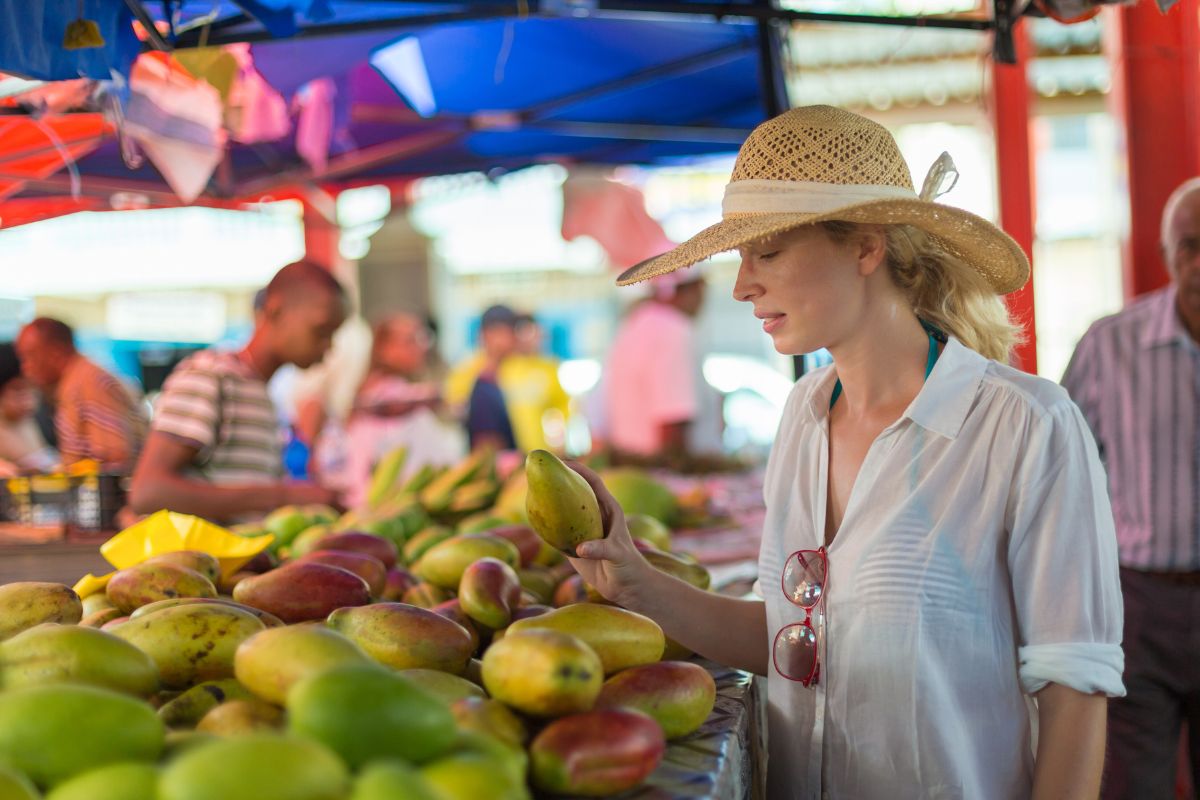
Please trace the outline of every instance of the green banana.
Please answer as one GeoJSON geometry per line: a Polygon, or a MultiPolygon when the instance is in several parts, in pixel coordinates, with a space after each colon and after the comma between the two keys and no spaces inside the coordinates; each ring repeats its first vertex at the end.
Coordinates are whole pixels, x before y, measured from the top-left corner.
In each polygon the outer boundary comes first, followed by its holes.
{"type": "Polygon", "coordinates": [[[373,508],[380,504],[391,494],[407,460],[408,454],[408,448],[404,446],[399,446],[383,456],[375,466],[368,489],[366,498],[368,507],[373,508]]]}

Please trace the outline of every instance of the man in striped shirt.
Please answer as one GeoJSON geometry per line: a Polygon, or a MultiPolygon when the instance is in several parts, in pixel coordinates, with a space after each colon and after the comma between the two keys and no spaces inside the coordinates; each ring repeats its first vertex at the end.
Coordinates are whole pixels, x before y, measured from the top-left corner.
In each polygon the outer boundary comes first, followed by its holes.
{"type": "Polygon", "coordinates": [[[1181,185],[1166,203],[1162,220],[1162,251],[1172,281],[1167,288],[1145,295],[1118,314],[1097,321],[1082,338],[1062,381],[1090,424],[1105,463],[1118,540],[1125,613],[1124,649],[1126,697],[1110,701],[1108,763],[1104,793],[1105,798],[1173,798],[1181,726],[1186,722],[1190,732],[1190,757],[1193,776],[1200,780],[1200,177],[1181,185]]]}
{"type": "Polygon", "coordinates": [[[15,342],[23,373],[28,380],[40,389],[53,407],[56,437],[63,464],[68,465],[87,459],[98,461],[104,471],[125,473],[131,470],[146,434],[146,418],[139,401],[123,383],[76,351],[72,328],[59,320],[43,317],[32,321],[21,330],[15,342]]]}
{"type": "Polygon", "coordinates": [[[303,260],[282,268],[267,286],[251,340],[240,352],[203,351],[186,359],[169,375],[157,404],[152,430],[130,486],[130,506],[141,514],[165,508],[220,521],[235,520],[290,504],[332,503],[335,499],[333,492],[312,483],[283,481],[282,442],[276,412],[267,392],[267,382],[279,367],[292,363],[304,369],[319,362],[330,347],[333,334],[346,318],[346,293],[326,269],[303,260]]]}

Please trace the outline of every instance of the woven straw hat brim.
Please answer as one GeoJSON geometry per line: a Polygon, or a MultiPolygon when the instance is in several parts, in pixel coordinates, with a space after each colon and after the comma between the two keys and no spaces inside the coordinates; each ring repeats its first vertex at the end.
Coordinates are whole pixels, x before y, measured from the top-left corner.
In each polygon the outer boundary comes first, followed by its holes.
{"type": "Polygon", "coordinates": [[[1025,286],[1031,269],[1027,257],[1014,240],[990,222],[967,211],[938,203],[915,199],[885,199],[850,205],[822,214],[750,214],[731,216],[699,233],[670,251],[632,266],[618,277],[617,285],[626,286],[691,266],[716,254],[733,250],[761,239],[809,224],[833,220],[873,224],[908,224],[925,231],[949,254],[962,260],[981,274],[997,294],[1007,294],[1025,286]]]}

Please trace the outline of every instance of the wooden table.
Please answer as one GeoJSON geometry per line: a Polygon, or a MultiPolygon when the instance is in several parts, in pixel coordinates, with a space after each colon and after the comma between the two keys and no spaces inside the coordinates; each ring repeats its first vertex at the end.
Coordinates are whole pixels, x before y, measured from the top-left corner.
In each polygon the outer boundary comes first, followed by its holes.
{"type": "Polygon", "coordinates": [[[99,546],[111,536],[110,532],[82,535],[69,535],[60,528],[46,526],[36,527],[5,523],[0,525],[0,584],[18,581],[48,581],[72,585],[86,573],[101,575],[111,571],[112,567],[99,555],[99,546]]]}

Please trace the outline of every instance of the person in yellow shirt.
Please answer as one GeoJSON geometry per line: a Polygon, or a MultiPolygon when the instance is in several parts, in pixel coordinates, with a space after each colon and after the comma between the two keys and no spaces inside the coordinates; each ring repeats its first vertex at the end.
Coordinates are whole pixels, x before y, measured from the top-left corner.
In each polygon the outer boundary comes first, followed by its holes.
{"type": "Polygon", "coordinates": [[[481,349],[456,367],[447,378],[444,395],[448,405],[466,419],[471,429],[471,400],[480,377],[493,375],[502,395],[517,449],[524,451],[535,449],[562,449],[562,434],[571,399],[558,380],[556,360],[541,353],[542,335],[540,326],[530,314],[519,315],[502,306],[495,306],[485,311],[481,334],[481,349]]]}

